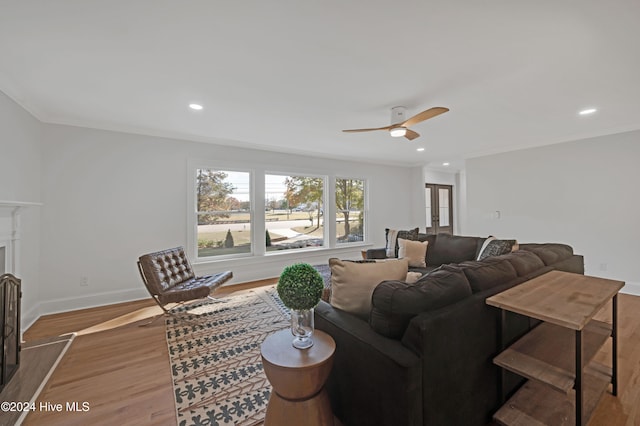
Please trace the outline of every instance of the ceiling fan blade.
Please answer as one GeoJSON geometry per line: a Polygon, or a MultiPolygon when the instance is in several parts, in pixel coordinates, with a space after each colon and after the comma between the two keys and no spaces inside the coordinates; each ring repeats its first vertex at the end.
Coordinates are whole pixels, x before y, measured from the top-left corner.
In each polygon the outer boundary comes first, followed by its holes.
{"type": "Polygon", "coordinates": [[[393,126],[384,126],[386,127],[375,128],[357,129],[341,130],[344,132],[363,132],[379,130],[388,130],[393,126]]]}
{"type": "Polygon", "coordinates": [[[403,122],[401,126],[405,127],[409,127],[431,118],[449,111],[449,109],[444,107],[434,107],[429,109],[428,109],[417,114],[403,122]]]}
{"type": "Polygon", "coordinates": [[[417,132],[416,132],[412,130],[408,129],[406,131],[405,138],[406,138],[411,141],[412,140],[420,136],[417,132]]]}

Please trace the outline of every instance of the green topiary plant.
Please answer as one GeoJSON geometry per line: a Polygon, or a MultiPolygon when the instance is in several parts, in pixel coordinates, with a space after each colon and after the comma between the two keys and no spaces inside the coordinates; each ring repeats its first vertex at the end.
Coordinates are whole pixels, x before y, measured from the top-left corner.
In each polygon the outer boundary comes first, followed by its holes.
{"type": "Polygon", "coordinates": [[[322,277],[318,271],[309,264],[305,263],[297,263],[284,268],[277,285],[277,291],[280,298],[286,307],[296,310],[302,310],[314,308],[319,303],[324,287],[324,282],[322,277]]]}

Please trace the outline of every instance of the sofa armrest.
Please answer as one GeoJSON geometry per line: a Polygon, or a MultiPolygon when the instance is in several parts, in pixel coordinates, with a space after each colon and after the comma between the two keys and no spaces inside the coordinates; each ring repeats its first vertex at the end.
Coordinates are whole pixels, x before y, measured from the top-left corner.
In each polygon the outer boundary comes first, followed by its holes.
{"type": "Polygon", "coordinates": [[[404,346],[400,341],[387,338],[373,331],[367,323],[357,317],[321,301],[315,309],[315,326],[332,336],[336,343],[333,368],[326,384],[334,414],[345,424],[387,425],[385,424],[422,425],[422,385],[421,360],[416,354],[404,346]],[[394,404],[389,404],[388,395],[394,395],[394,404]]]}
{"type": "Polygon", "coordinates": [[[368,249],[366,252],[366,259],[386,259],[386,249],[384,248],[375,248],[373,249],[368,249]]]}

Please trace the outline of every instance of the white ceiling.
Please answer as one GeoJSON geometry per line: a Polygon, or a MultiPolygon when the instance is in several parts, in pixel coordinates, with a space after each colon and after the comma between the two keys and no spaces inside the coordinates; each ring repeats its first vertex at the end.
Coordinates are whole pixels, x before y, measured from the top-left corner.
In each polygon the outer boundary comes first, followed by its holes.
{"type": "Polygon", "coordinates": [[[513,1],[325,0],[321,1],[207,0],[0,0],[0,89],[45,122],[67,124],[316,155],[404,165],[458,163],[464,158],[640,128],[640,49],[640,0],[513,1]],[[390,125],[390,108],[397,105],[409,107],[408,116],[434,106],[447,106],[451,111],[413,127],[422,136],[412,142],[392,138],[385,132],[345,134],[342,129],[390,125]],[[577,116],[578,110],[588,107],[600,109],[593,116],[577,116]],[[199,113],[186,108],[191,101],[205,105],[199,113]]]}

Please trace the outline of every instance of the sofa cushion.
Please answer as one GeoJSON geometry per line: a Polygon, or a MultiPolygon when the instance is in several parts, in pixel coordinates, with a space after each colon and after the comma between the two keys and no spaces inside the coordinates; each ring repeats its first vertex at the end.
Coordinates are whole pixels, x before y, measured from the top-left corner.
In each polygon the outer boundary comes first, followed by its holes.
{"type": "Polygon", "coordinates": [[[419,313],[434,310],[449,305],[467,297],[472,294],[467,278],[461,270],[449,270],[441,269],[421,278],[415,285],[399,281],[385,281],[379,284],[373,292],[371,314],[369,320],[371,327],[377,332],[387,337],[398,339],[402,337],[411,319],[419,313]]]}
{"type": "Polygon", "coordinates": [[[573,247],[564,244],[554,243],[535,244],[531,243],[532,244],[520,244],[519,249],[533,252],[548,266],[571,257],[573,254],[573,247]]]}
{"type": "Polygon", "coordinates": [[[432,234],[418,233],[415,239],[417,241],[418,241],[422,242],[427,241],[430,246],[434,246],[437,236],[437,234],[432,234]]]}
{"type": "Polygon", "coordinates": [[[396,230],[387,228],[385,229],[386,253],[387,258],[398,258],[399,247],[397,239],[399,238],[407,240],[416,240],[418,233],[419,228],[416,228],[408,230],[396,230]]]}
{"type": "Polygon", "coordinates": [[[476,259],[479,248],[486,238],[474,237],[458,236],[442,233],[437,235],[434,244],[429,246],[427,253],[427,257],[426,261],[427,265],[438,266],[447,263],[459,263],[464,261],[476,259]]]}
{"type": "Polygon", "coordinates": [[[468,261],[457,265],[464,273],[468,280],[474,294],[475,293],[491,288],[497,285],[503,284],[517,278],[517,273],[515,269],[508,260],[504,259],[498,260],[493,259],[491,260],[488,259],[484,261],[468,261]]]}
{"type": "Polygon", "coordinates": [[[499,260],[505,259],[511,263],[519,277],[528,275],[535,271],[545,267],[544,263],[537,255],[532,252],[522,250],[518,250],[511,253],[495,257],[494,259],[499,260]]]}
{"type": "Polygon", "coordinates": [[[409,267],[415,267],[422,268],[426,267],[426,255],[428,248],[428,241],[423,241],[425,242],[406,240],[398,237],[399,252],[398,250],[398,258],[407,258],[409,267]]]}
{"type": "Polygon", "coordinates": [[[329,263],[331,270],[331,289],[330,304],[337,308],[354,314],[364,319],[368,318],[371,307],[371,296],[375,287],[384,280],[406,280],[408,269],[408,263],[406,259],[391,259],[386,261],[363,263],[345,261],[335,258],[330,258],[329,263]]]}

